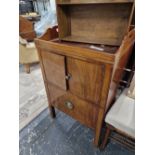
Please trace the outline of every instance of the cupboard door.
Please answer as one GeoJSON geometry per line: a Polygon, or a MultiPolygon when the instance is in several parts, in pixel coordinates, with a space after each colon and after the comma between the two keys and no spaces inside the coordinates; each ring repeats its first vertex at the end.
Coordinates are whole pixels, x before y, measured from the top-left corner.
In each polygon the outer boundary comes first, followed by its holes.
{"type": "Polygon", "coordinates": [[[69,73],[71,77],[69,80],[69,91],[76,95],[91,102],[93,102],[97,104],[99,103],[102,86],[103,79],[104,73],[104,66],[83,61],[76,59],[71,58],[67,58],[67,65],[68,75],[69,73]]]}
{"type": "Polygon", "coordinates": [[[45,75],[47,82],[48,82],[55,85],[64,90],[66,90],[67,89],[66,80],[65,62],[65,56],[63,56],[56,54],[44,51],[41,52],[41,53],[45,75]]]}

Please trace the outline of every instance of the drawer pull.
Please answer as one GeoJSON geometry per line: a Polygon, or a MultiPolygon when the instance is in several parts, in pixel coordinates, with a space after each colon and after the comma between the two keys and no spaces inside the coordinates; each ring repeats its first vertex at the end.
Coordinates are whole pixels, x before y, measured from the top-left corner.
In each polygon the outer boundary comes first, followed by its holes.
{"type": "Polygon", "coordinates": [[[75,107],[73,105],[70,101],[66,101],[65,104],[66,107],[71,110],[75,107]]]}

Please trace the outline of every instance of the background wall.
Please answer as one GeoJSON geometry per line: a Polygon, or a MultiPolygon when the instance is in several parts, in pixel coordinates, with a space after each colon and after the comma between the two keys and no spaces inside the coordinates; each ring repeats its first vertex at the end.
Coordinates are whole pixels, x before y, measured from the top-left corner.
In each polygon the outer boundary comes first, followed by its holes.
{"type": "Polygon", "coordinates": [[[45,11],[50,11],[54,12],[52,11],[56,12],[55,1],[56,0],[36,0],[36,3],[33,4],[35,4],[35,8],[36,8],[40,15],[43,15],[45,11]]]}
{"type": "Polygon", "coordinates": [[[37,35],[39,36],[43,34],[46,30],[47,29],[50,27],[52,27],[56,25],[57,25],[56,10],[55,0],[48,0],[50,1],[46,2],[46,6],[44,6],[42,1],[42,3],[38,3],[39,13],[41,16],[41,18],[39,22],[35,23],[35,30],[37,35]],[[46,7],[46,10],[45,8],[46,7]]]}

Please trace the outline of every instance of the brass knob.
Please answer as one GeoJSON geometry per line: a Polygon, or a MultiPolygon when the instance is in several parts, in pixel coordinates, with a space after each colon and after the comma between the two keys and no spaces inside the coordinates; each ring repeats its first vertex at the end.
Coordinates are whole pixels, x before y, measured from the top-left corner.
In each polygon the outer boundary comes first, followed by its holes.
{"type": "Polygon", "coordinates": [[[74,106],[70,101],[66,101],[65,104],[66,107],[71,110],[75,107],[74,106]]]}
{"type": "Polygon", "coordinates": [[[65,79],[66,77],[66,80],[69,80],[71,78],[71,74],[67,74],[69,75],[66,75],[65,79]]]}

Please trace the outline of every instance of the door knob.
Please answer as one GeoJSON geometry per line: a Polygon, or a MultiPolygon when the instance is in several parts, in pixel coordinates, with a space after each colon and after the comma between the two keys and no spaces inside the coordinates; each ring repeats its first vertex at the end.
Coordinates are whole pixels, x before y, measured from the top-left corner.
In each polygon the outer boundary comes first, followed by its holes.
{"type": "Polygon", "coordinates": [[[66,75],[65,79],[66,77],[66,80],[69,80],[71,78],[71,74],[67,74],[69,75],[66,75]]]}

